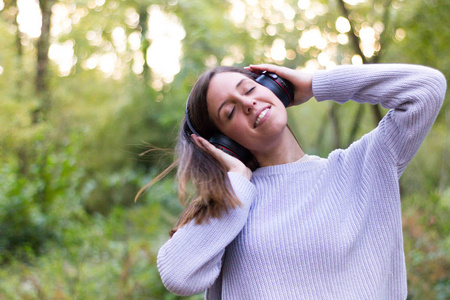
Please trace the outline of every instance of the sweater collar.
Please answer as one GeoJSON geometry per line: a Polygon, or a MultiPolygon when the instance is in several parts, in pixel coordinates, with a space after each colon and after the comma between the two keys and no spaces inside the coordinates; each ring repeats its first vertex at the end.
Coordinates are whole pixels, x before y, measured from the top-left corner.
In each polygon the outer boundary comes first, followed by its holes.
{"type": "Polygon", "coordinates": [[[310,171],[314,171],[318,167],[326,164],[327,160],[318,156],[305,154],[302,158],[294,162],[290,163],[271,166],[261,167],[253,171],[252,177],[266,176],[282,174],[287,173],[292,173],[310,171]]]}

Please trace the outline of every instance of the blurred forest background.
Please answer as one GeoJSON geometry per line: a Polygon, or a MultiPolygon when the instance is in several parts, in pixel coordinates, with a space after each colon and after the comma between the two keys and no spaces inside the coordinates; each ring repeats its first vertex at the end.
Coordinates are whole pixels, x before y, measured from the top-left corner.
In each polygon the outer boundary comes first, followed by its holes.
{"type": "MultiPolygon", "coordinates": [[[[202,299],[202,295],[178,297],[167,292],[160,281],[156,266],[156,255],[182,209],[177,197],[173,173],[153,187],[135,203],[133,199],[139,189],[171,163],[174,155],[170,150],[139,156],[150,145],[171,149],[175,143],[187,96],[198,75],[206,68],[217,65],[244,65],[267,62],[313,71],[343,64],[386,63],[394,62],[422,64],[439,69],[450,79],[450,27],[448,23],[450,8],[448,0],[72,0],[0,0],[0,299],[202,299]]],[[[416,157],[401,178],[405,252],[408,271],[409,299],[450,299],[450,222],[450,144],[449,135],[450,103],[448,95],[436,122],[416,157]]],[[[343,105],[311,101],[289,111],[291,125],[306,153],[324,156],[337,147],[345,147],[375,126],[386,111],[380,107],[350,103],[343,105]]]]}

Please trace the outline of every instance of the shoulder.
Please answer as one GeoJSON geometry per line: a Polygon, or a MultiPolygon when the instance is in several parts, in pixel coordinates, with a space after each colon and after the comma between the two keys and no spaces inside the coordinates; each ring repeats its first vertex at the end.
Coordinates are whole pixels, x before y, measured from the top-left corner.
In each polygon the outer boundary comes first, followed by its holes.
{"type": "Polygon", "coordinates": [[[396,161],[386,147],[384,142],[380,140],[379,127],[377,127],[370,132],[364,135],[359,140],[355,141],[345,149],[337,149],[331,152],[328,156],[328,167],[332,169],[341,169],[340,173],[348,173],[354,171],[359,173],[365,169],[370,170],[381,168],[396,169],[396,161]]]}

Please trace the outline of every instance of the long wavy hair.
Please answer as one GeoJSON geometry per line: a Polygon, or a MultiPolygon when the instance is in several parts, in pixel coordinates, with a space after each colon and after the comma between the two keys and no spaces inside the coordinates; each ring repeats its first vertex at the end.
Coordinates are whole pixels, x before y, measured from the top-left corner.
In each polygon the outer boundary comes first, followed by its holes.
{"type": "MultiPolygon", "coordinates": [[[[186,119],[183,119],[181,126],[175,151],[175,162],[148,184],[139,191],[135,199],[143,192],[177,166],[178,193],[181,203],[186,206],[177,223],[170,233],[172,235],[180,228],[193,220],[198,224],[202,224],[212,218],[219,218],[230,209],[234,209],[242,204],[235,194],[228,179],[226,168],[217,160],[197,146],[190,136],[186,119]],[[190,182],[196,190],[193,197],[187,196],[190,182]]],[[[209,116],[207,107],[207,93],[211,79],[217,74],[227,72],[237,72],[255,80],[254,74],[241,68],[224,66],[220,66],[209,70],[200,75],[189,96],[188,114],[191,124],[200,135],[207,140],[215,133],[219,131],[209,116]]],[[[253,172],[259,165],[253,155],[246,164],[253,172]]]]}

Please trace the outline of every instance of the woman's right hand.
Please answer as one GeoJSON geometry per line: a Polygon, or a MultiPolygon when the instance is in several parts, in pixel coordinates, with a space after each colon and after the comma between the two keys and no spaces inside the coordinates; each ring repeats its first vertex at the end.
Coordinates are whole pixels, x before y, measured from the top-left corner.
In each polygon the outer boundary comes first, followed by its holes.
{"type": "Polygon", "coordinates": [[[238,159],[232,156],[217,148],[205,139],[192,133],[191,137],[199,148],[200,148],[211,155],[221,163],[224,165],[228,172],[234,172],[240,174],[249,180],[251,179],[252,175],[252,171],[246,166],[238,159]]]}

